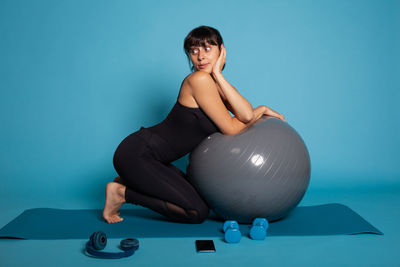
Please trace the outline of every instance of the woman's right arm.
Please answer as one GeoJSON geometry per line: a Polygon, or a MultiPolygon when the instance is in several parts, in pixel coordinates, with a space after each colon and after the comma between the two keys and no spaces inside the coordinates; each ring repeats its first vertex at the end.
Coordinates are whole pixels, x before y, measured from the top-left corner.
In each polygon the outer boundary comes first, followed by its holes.
{"type": "Polygon", "coordinates": [[[192,94],[199,106],[217,126],[223,134],[232,135],[240,132],[254,123],[264,114],[266,106],[260,106],[254,109],[253,110],[254,117],[248,123],[244,123],[237,118],[230,115],[219,94],[217,86],[211,76],[211,75],[205,72],[200,71],[191,75],[188,79],[188,83],[192,90],[192,94]]]}
{"type": "Polygon", "coordinates": [[[266,110],[266,106],[262,105],[253,109],[253,118],[248,123],[244,123],[235,117],[232,118],[234,126],[233,127],[237,132],[238,133],[255,123],[257,120],[263,116],[266,110]]]}

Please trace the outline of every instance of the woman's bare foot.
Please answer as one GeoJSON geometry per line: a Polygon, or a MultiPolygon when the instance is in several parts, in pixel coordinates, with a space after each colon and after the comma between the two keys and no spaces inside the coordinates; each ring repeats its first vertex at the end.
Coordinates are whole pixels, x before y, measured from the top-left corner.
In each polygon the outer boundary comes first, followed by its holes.
{"type": "Polygon", "coordinates": [[[107,184],[106,189],[106,199],[104,208],[103,213],[103,218],[109,223],[115,223],[119,222],[123,220],[124,219],[119,216],[120,215],[119,210],[122,205],[122,204],[126,202],[125,199],[124,192],[125,194],[125,186],[115,182],[111,182],[107,184]]]}

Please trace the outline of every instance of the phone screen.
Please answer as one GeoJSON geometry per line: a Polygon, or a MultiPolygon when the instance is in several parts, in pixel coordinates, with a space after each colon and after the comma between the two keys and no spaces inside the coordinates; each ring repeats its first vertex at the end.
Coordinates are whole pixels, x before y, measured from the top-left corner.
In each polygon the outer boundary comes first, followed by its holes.
{"type": "Polygon", "coordinates": [[[197,252],[214,252],[216,251],[215,248],[213,241],[214,240],[197,240],[195,241],[196,245],[196,248],[197,252]]]}

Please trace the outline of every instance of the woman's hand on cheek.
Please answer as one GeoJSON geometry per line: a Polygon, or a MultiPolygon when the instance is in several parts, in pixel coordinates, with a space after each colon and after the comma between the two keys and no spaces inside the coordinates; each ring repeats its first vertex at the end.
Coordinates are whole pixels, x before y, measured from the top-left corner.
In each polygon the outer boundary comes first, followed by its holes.
{"type": "Polygon", "coordinates": [[[221,47],[220,54],[216,62],[213,67],[213,71],[212,69],[213,74],[217,74],[221,73],[223,67],[225,63],[226,57],[226,51],[224,46],[222,43],[221,47]]]}

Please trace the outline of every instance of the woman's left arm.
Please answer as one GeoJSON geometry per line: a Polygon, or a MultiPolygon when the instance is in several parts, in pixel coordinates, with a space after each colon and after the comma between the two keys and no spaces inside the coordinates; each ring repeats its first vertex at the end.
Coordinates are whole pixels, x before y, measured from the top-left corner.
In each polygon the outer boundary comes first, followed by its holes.
{"type": "Polygon", "coordinates": [[[221,72],[222,68],[225,63],[226,51],[223,44],[221,47],[221,52],[219,57],[214,67],[212,72],[212,76],[214,80],[218,85],[221,89],[224,96],[232,109],[232,113],[234,113],[238,119],[245,123],[250,122],[253,118],[253,108],[251,104],[224,78],[221,72]]]}
{"type": "Polygon", "coordinates": [[[215,81],[221,89],[223,95],[224,95],[226,103],[228,104],[232,113],[236,115],[238,119],[245,123],[251,121],[253,117],[253,108],[251,104],[238,92],[236,88],[231,85],[223,76],[220,72],[219,74],[212,74],[215,81]]]}

